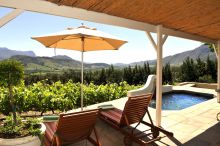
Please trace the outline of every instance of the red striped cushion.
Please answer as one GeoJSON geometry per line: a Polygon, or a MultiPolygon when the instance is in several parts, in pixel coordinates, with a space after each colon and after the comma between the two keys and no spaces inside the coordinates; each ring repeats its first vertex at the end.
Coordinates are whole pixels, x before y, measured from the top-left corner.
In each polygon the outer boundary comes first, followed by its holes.
{"type": "Polygon", "coordinates": [[[122,114],[122,111],[116,108],[113,108],[115,109],[101,111],[100,114],[106,118],[109,118],[107,119],[114,121],[112,122],[116,122],[116,124],[118,124],[119,126],[122,114]]]}
{"type": "Polygon", "coordinates": [[[46,127],[45,135],[44,138],[45,140],[50,142],[51,144],[53,137],[54,133],[56,132],[57,126],[57,122],[44,122],[44,124],[46,127]]]}

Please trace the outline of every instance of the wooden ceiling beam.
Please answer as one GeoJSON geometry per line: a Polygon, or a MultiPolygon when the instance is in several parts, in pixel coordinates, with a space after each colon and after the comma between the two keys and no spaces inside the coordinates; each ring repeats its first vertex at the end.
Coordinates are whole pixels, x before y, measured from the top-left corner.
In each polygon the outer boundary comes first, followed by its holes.
{"type": "MultiPolygon", "coordinates": [[[[50,2],[43,0],[19,0],[19,2],[16,0],[1,0],[0,2],[0,6],[5,7],[13,8],[17,9],[21,9],[35,12],[48,14],[52,15],[78,19],[83,20],[99,23],[117,26],[124,27],[126,28],[139,30],[152,32],[156,33],[156,26],[151,24],[146,23],[118,17],[96,12],[78,8],[74,7],[63,6],[59,6],[50,2]]],[[[204,42],[216,43],[216,40],[211,39],[197,35],[187,33],[176,30],[174,30],[167,28],[163,28],[162,32],[167,35],[184,38],[187,39],[204,42]]]]}
{"type": "Polygon", "coordinates": [[[8,23],[12,20],[14,19],[21,14],[24,10],[18,9],[16,9],[14,10],[1,18],[0,19],[0,28],[7,24],[8,23]]]}

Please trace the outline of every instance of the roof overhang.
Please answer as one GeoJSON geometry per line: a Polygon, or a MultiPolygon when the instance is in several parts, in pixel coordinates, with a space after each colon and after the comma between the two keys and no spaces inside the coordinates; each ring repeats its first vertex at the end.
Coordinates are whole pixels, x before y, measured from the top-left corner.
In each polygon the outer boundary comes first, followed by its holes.
{"type": "MultiPolygon", "coordinates": [[[[150,24],[145,22],[142,22],[125,18],[114,16],[104,13],[92,11],[76,7],[72,7],[63,5],[59,5],[43,0],[18,0],[20,1],[14,0],[1,0],[0,2],[0,6],[23,10],[36,12],[48,14],[65,17],[69,18],[73,18],[83,20],[100,23],[117,26],[140,30],[150,32],[156,32],[157,28],[157,25],[150,24]]],[[[214,39],[194,34],[181,31],[170,28],[163,27],[162,32],[164,34],[166,34],[172,36],[179,37],[192,40],[204,42],[216,43],[217,41],[218,40],[214,39]]]]}

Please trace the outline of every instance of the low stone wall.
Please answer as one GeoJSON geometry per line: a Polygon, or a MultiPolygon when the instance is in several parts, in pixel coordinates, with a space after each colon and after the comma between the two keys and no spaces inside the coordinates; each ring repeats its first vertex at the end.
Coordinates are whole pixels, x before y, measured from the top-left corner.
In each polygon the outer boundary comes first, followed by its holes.
{"type": "Polygon", "coordinates": [[[217,83],[206,83],[192,82],[184,82],[177,84],[180,86],[186,86],[190,84],[192,85],[193,84],[195,85],[193,87],[201,88],[212,89],[217,89],[217,83]]]}
{"type": "Polygon", "coordinates": [[[171,92],[173,89],[172,87],[174,86],[170,85],[163,85],[162,90],[163,93],[171,92]]]}
{"type": "Polygon", "coordinates": [[[215,83],[197,83],[196,82],[195,87],[202,88],[213,89],[217,89],[217,84],[215,83]]]}
{"type": "Polygon", "coordinates": [[[197,82],[182,82],[176,85],[179,86],[183,86],[189,84],[195,84],[197,82]]]}

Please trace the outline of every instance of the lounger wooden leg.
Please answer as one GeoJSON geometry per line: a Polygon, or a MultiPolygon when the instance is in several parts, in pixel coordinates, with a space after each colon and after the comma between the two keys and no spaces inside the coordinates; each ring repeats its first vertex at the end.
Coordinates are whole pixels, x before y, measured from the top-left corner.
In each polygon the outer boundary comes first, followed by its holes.
{"type": "Polygon", "coordinates": [[[90,137],[88,137],[88,140],[95,146],[101,146],[101,144],[97,142],[93,139],[90,137]]]}
{"type": "Polygon", "coordinates": [[[97,146],[101,146],[101,142],[100,144],[98,136],[96,129],[94,127],[94,132],[96,140],[96,141],[90,137],[88,137],[88,139],[93,145],[97,146]]]}
{"type": "Polygon", "coordinates": [[[55,138],[57,146],[61,146],[61,142],[59,136],[57,135],[55,135],[55,138]]]}
{"type": "Polygon", "coordinates": [[[173,137],[173,133],[165,130],[161,128],[156,126],[152,126],[151,124],[144,121],[140,122],[142,123],[152,128],[153,128],[159,132],[161,132],[168,136],[169,136],[173,137]]]}
{"type": "Polygon", "coordinates": [[[99,139],[97,132],[95,127],[94,130],[94,131],[97,143],[98,143],[98,146],[101,146],[101,142],[100,144],[99,139]]]}
{"type": "Polygon", "coordinates": [[[148,123],[142,120],[142,124],[143,123],[146,125],[150,126],[152,129],[153,135],[155,139],[157,136],[159,136],[159,132],[161,132],[167,135],[167,136],[171,136],[172,138],[173,134],[174,133],[165,130],[156,126],[154,126],[153,121],[149,112],[147,108],[146,110],[146,114],[147,113],[150,120],[151,125],[148,123]]]}

